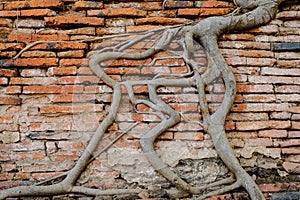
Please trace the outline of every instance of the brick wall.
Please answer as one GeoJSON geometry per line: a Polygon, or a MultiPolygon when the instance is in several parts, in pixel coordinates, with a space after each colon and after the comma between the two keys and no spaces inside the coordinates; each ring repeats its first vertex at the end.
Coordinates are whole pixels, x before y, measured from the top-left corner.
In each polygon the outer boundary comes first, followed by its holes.
{"type": "MultiPolygon", "coordinates": [[[[4,188],[32,183],[60,174],[72,167],[85,147],[87,142],[107,113],[110,106],[112,89],[106,85],[92,73],[88,66],[88,58],[93,50],[119,43],[127,37],[108,39],[92,40],[93,38],[107,35],[129,33],[135,34],[140,31],[185,23],[217,15],[226,15],[235,9],[232,1],[166,1],[164,9],[160,0],[133,1],[87,1],[65,0],[32,0],[26,1],[6,0],[0,3],[0,136],[0,188],[4,188]],[[27,50],[15,60],[11,59],[27,45],[36,41],[44,41],[27,50]]],[[[242,165],[256,180],[263,192],[268,196],[283,192],[294,192],[299,190],[300,162],[300,64],[299,56],[300,30],[300,7],[296,0],[280,7],[280,11],[272,22],[265,26],[242,32],[221,35],[219,45],[226,60],[234,72],[237,80],[237,96],[226,124],[227,135],[242,165]]],[[[115,122],[109,129],[99,148],[103,147],[111,141],[119,134],[135,123],[140,122],[90,165],[79,181],[83,185],[104,189],[111,188],[125,188],[134,186],[147,187],[159,185],[164,188],[170,187],[164,179],[155,173],[142,154],[138,140],[144,132],[159,123],[155,115],[134,112],[134,108],[130,104],[124,90],[122,105],[115,122]]],[[[183,115],[183,121],[162,135],[156,143],[158,154],[182,176],[191,182],[199,185],[202,180],[209,182],[225,176],[227,170],[218,159],[210,138],[195,121],[199,121],[197,94],[194,88],[162,87],[159,94],[162,99],[183,115]]],[[[149,59],[141,61],[121,60],[109,62],[106,72],[117,80],[129,80],[152,77],[156,74],[187,73],[186,68],[182,64],[182,59],[172,59],[156,60],[155,67],[148,66],[153,60],[149,59]]],[[[222,101],[224,89],[221,81],[208,85],[206,91],[212,112],[222,101]]],[[[142,99],[147,95],[147,88],[141,85],[134,90],[142,99]]],[[[136,44],[135,49],[143,48],[145,44],[136,44]]],[[[144,111],[148,108],[138,107],[138,111],[144,111]]],[[[227,194],[228,198],[240,194],[227,194]]],[[[199,61],[206,62],[200,55],[199,61]]],[[[165,56],[164,52],[157,56],[165,56]]]]}

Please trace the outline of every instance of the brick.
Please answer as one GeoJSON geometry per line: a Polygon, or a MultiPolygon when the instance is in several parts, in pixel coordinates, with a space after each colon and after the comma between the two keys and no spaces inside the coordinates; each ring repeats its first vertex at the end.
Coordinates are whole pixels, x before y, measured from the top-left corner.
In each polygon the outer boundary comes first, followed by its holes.
{"type": "Polygon", "coordinates": [[[254,94],[246,95],[247,94],[243,95],[243,100],[246,102],[274,102],[279,98],[276,98],[276,96],[272,94],[265,94],[267,95],[261,94],[254,94]]]}
{"type": "Polygon", "coordinates": [[[0,105],[17,105],[21,104],[21,98],[14,96],[5,95],[1,95],[0,101],[0,105]]]}
{"type": "Polygon", "coordinates": [[[262,130],[264,131],[259,131],[258,134],[259,137],[270,138],[286,138],[288,134],[286,130],[262,130]]]}
{"type": "Polygon", "coordinates": [[[230,48],[241,49],[246,50],[244,49],[249,49],[253,50],[254,49],[271,50],[271,44],[269,43],[256,42],[250,41],[220,41],[219,43],[219,47],[222,48],[230,48]]]}
{"type": "Polygon", "coordinates": [[[131,26],[135,25],[135,20],[131,19],[123,18],[113,18],[111,19],[109,18],[105,20],[105,23],[107,27],[118,27],[131,26]]]}
{"type": "Polygon", "coordinates": [[[50,9],[31,9],[29,10],[21,10],[21,14],[19,14],[23,17],[38,17],[51,16],[55,16],[56,14],[56,12],[50,9]]]}
{"type": "Polygon", "coordinates": [[[164,7],[167,8],[184,8],[193,7],[193,2],[191,1],[165,1],[164,7]]]}
{"type": "Polygon", "coordinates": [[[176,132],[174,135],[174,139],[181,140],[191,140],[200,141],[204,140],[204,136],[203,133],[199,132],[176,132]]]}
{"type": "Polygon", "coordinates": [[[47,85],[58,84],[58,78],[54,77],[39,77],[25,78],[13,77],[12,79],[11,77],[10,84],[13,85],[47,85]]]}
{"type": "Polygon", "coordinates": [[[0,76],[3,77],[12,77],[17,75],[17,71],[14,69],[6,69],[0,68],[0,76]]]}
{"type": "Polygon", "coordinates": [[[287,148],[281,148],[282,150],[282,154],[300,154],[300,149],[296,147],[292,148],[294,147],[289,147],[287,148]]]}
{"type": "Polygon", "coordinates": [[[12,123],[13,121],[13,117],[11,116],[0,116],[0,122],[1,124],[6,123],[12,123]]]}
{"type": "MultiPolygon", "coordinates": [[[[276,25],[264,25],[266,26],[262,26],[248,30],[247,32],[256,33],[261,35],[263,34],[270,35],[278,33],[279,29],[280,28],[276,25]]],[[[261,36],[258,36],[255,38],[259,37],[261,36]]]]}
{"type": "Polygon", "coordinates": [[[61,5],[62,1],[60,0],[33,0],[29,1],[13,1],[4,5],[4,9],[9,10],[18,9],[22,9],[27,8],[25,9],[32,8],[45,8],[54,7],[58,7],[61,5]]]}
{"type": "Polygon", "coordinates": [[[46,75],[45,70],[40,68],[36,68],[34,69],[23,69],[20,73],[21,76],[24,77],[45,77],[46,75]]]}
{"type": "Polygon", "coordinates": [[[187,9],[181,8],[183,9],[178,9],[178,16],[181,17],[198,17],[200,12],[201,11],[197,8],[193,8],[187,9]]]}
{"type": "Polygon", "coordinates": [[[241,84],[237,84],[237,93],[273,93],[273,86],[271,85],[257,85],[241,84]]]}
{"type": "Polygon", "coordinates": [[[296,60],[278,60],[277,62],[277,66],[280,67],[295,67],[299,66],[300,62],[300,61],[296,60]]]}
{"type": "Polygon", "coordinates": [[[16,16],[20,16],[20,11],[0,11],[0,17],[8,17],[6,18],[10,17],[15,18],[16,16]]]}
{"type": "Polygon", "coordinates": [[[178,9],[178,16],[181,17],[202,16],[201,17],[213,16],[224,15],[229,14],[232,10],[233,9],[225,8],[195,8],[193,9],[182,8],[178,9]]]}
{"type": "Polygon", "coordinates": [[[255,132],[228,132],[227,135],[228,138],[231,139],[238,139],[253,138],[257,138],[257,133],[255,132]]]}
{"type": "Polygon", "coordinates": [[[5,88],[5,93],[8,94],[19,94],[23,91],[22,90],[21,86],[9,86],[5,88]]]}
{"type": "Polygon", "coordinates": [[[15,60],[9,60],[4,63],[4,66],[9,67],[44,67],[57,66],[57,62],[56,58],[18,58],[15,60]]]}
{"type": "Polygon", "coordinates": [[[145,18],[141,18],[136,20],[136,24],[139,25],[151,24],[166,25],[167,25],[184,24],[189,22],[190,21],[182,18],[174,18],[158,17],[150,17],[145,18]]]}
{"type": "Polygon", "coordinates": [[[55,75],[53,76],[69,75],[75,75],[77,72],[77,67],[73,66],[75,67],[57,67],[49,68],[47,74],[51,76],[52,76],[55,75]]]}
{"type": "Polygon", "coordinates": [[[220,8],[229,7],[233,7],[233,4],[228,2],[222,1],[199,1],[195,2],[195,7],[208,8],[220,8]]]}
{"type": "Polygon", "coordinates": [[[261,113],[229,113],[229,115],[227,117],[228,120],[241,121],[257,121],[261,120],[262,121],[267,121],[269,118],[268,114],[263,112],[259,112],[261,113]]]}
{"type": "Polygon", "coordinates": [[[103,8],[103,2],[86,1],[85,1],[76,1],[74,5],[74,9],[76,10],[80,10],[91,9],[103,8]]]}
{"type": "Polygon", "coordinates": [[[55,93],[60,93],[61,91],[61,87],[63,86],[50,85],[48,86],[24,86],[23,89],[23,93],[26,94],[39,94],[52,93],[50,94],[55,93]]]}
{"type": "Polygon", "coordinates": [[[41,106],[40,109],[40,113],[74,113],[91,112],[96,112],[103,111],[103,105],[99,104],[94,104],[96,105],[90,105],[66,106],[41,106]]]}
{"type": "Polygon", "coordinates": [[[162,6],[161,2],[143,2],[145,3],[141,3],[141,9],[147,11],[152,11],[156,10],[158,11],[162,10],[162,6]]]}
{"type": "Polygon", "coordinates": [[[43,20],[25,19],[27,20],[19,20],[16,22],[16,26],[22,28],[44,28],[45,26],[45,24],[43,20]]]}
{"type": "Polygon", "coordinates": [[[74,76],[65,76],[61,77],[61,82],[59,83],[64,84],[82,84],[87,85],[100,83],[102,82],[98,77],[94,76],[76,76],[78,77],[74,76]]]}
{"type": "Polygon", "coordinates": [[[125,27],[110,27],[106,28],[100,27],[102,28],[96,28],[96,34],[101,36],[102,35],[117,34],[125,33],[125,27]]]}
{"type": "Polygon", "coordinates": [[[8,82],[8,78],[2,77],[0,77],[0,85],[7,85],[9,81],[8,82]]]}
{"type": "Polygon", "coordinates": [[[43,50],[47,49],[48,50],[74,50],[85,49],[87,48],[87,44],[86,43],[78,42],[71,42],[65,41],[63,42],[49,42],[41,44],[39,44],[31,48],[33,50],[41,49],[43,50]]]}
{"type": "Polygon", "coordinates": [[[19,141],[20,141],[21,137],[20,139],[20,133],[18,132],[5,132],[7,131],[3,132],[0,136],[0,140],[4,143],[6,144],[9,143],[15,143],[19,141]]]}
{"type": "Polygon", "coordinates": [[[42,40],[48,41],[46,40],[53,41],[68,40],[69,40],[69,36],[66,34],[33,34],[32,37],[32,41],[42,41],[40,40],[44,41],[42,40]]]}
{"type": "Polygon", "coordinates": [[[291,113],[287,112],[272,112],[270,115],[270,119],[290,119],[291,117],[291,113]]]}
{"type": "Polygon", "coordinates": [[[282,187],[283,189],[284,187],[283,183],[274,183],[276,184],[271,183],[269,184],[260,184],[259,187],[260,188],[262,192],[278,192],[282,191],[282,187]]]}
{"type": "Polygon", "coordinates": [[[291,128],[295,130],[300,130],[300,122],[292,122],[292,127],[291,128]]]}
{"type": "Polygon", "coordinates": [[[284,86],[279,86],[275,88],[276,93],[300,93],[300,84],[299,86],[297,85],[282,85],[284,86]]]}
{"type": "Polygon", "coordinates": [[[299,146],[300,139],[290,139],[288,140],[276,141],[275,139],[274,143],[274,147],[279,147],[277,146],[282,147],[286,147],[299,146]]]}
{"type": "Polygon", "coordinates": [[[141,10],[134,8],[110,8],[112,9],[94,10],[88,10],[87,15],[89,16],[106,17],[145,17],[147,13],[146,11],[141,10]]]}
{"type": "Polygon", "coordinates": [[[289,10],[291,11],[287,11],[279,12],[276,16],[277,19],[287,20],[291,20],[298,19],[300,18],[300,11],[295,11],[289,10]]]}
{"type": "Polygon", "coordinates": [[[11,27],[9,28],[13,27],[13,21],[10,19],[0,18],[0,26],[3,27],[11,27]]]}
{"type": "Polygon", "coordinates": [[[291,125],[289,121],[255,121],[253,122],[236,122],[236,126],[237,130],[257,130],[273,128],[274,129],[281,129],[290,128],[291,125]]]}
{"type": "Polygon", "coordinates": [[[234,112],[266,112],[283,111],[288,111],[289,109],[289,104],[285,103],[278,104],[272,103],[265,104],[263,103],[248,103],[246,104],[242,103],[244,104],[234,104],[231,110],[234,112]]]}
{"type": "Polygon", "coordinates": [[[82,50],[72,50],[74,51],[70,51],[58,52],[58,57],[65,58],[70,58],[68,57],[75,58],[80,58],[85,56],[84,53],[84,51],[82,50]]]}
{"type": "Polygon", "coordinates": [[[250,83],[261,84],[298,84],[298,77],[294,77],[278,76],[248,76],[248,79],[250,83]]]}
{"type": "Polygon", "coordinates": [[[284,162],[282,165],[285,170],[290,173],[300,174],[300,164],[298,163],[288,162],[284,162]]]}
{"type": "Polygon", "coordinates": [[[21,55],[22,58],[34,58],[32,57],[41,58],[45,58],[56,57],[56,56],[55,52],[45,51],[25,51],[27,52],[23,52],[21,55]]]}
{"type": "Polygon", "coordinates": [[[300,102],[300,94],[284,94],[280,95],[276,95],[277,99],[283,102],[300,102]]]}
{"type": "Polygon", "coordinates": [[[246,144],[250,146],[259,146],[257,147],[262,146],[269,147],[273,146],[273,143],[271,139],[267,138],[250,138],[248,139],[244,139],[245,143],[246,144]]]}
{"type": "Polygon", "coordinates": [[[291,131],[288,133],[288,137],[291,138],[300,138],[300,131],[291,131]]]}
{"type": "Polygon", "coordinates": [[[230,40],[235,41],[252,41],[254,40],[254,36],[253,34],[243,33],[236,33],[234,34],[224,34],[220,36],[219,40],[223,40],[226,41],[230,40]]]}
{"type": "Polygon", "coordinates": [[[95,27],[83,27],[81,28],[77,28],[65,31],[70,35],[95,35],[95,27]]]}
{"type": "Polygon", "coordinates": [[[60,59],[59,64],[61,67],[74,66],[88,66],[88,59],[84,58],[80,59],[60,59]]]}
{"type": "Polygon", "coordinates": [[[53,17],[45,17],[45,22],[48,26],[59,27],[70,26],[75,25],[79,25],[96,26],[104,26],[104,20],[103,18],[91,17],[72,16],[71,16],[57,16],[53,17]]]}

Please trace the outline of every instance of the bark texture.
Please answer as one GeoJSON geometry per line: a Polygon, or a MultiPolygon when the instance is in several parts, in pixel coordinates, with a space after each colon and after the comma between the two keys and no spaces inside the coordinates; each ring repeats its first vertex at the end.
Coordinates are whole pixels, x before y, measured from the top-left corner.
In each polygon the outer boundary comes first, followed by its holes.
{"type": "Polygon", "coordinates": [[[226,137],[224,127],[225,119],[235,99],[236,87],[235,78],[225,61],[218,47],[217,40],[221,33],[237,31],[259,26],[267,23],[274,18],[279,4],[286,0],[236,0],[237,10],[232,14],[225,16],[208,18],[193,24],[185,25],[150,31],[142,35],[137,39],[125,42],[116,47],[103,49],[95,53],[90,59],[89,65],[94,73],[113,89],[113,100],[108,116],[103,120],[80,158],[72,169],[64,175],[61,182],[51,185],[20,186],[1,191],[0,200],[11,197],[34,196],[50,196],[71,193],[76,193],[93,196],[127,194],[141,192],[140,189],[109,190],[105,191],[76,186],[76,181],[90,162],[93,154],[107,129],[113,122],[119,109],[121,98],[121,85],[125,86],[129,95],[131,103],[135,106],[143,104],[151,108],[152,112],[160,118],[161,122],[142,137],[140,141],[142,149],[152,166],[163,176],[180,190],[175,197],[182,197],[190,195],[198,195],[199,200],[207,197],[224,193],[240,187],[245,188],[252,200],[263,200],[264,196],[254,181],[240,165],[226,137]],[[157,90],[158,86],[168,86],[193,87],[197,88],[200,109],[203,119],[201,123],[204,129],[211,137],[218,155],[232,173],[232,177],[210,184],[204,188],[191,185],[177,175],[156,155],[153,144],[158,136],[181,120],[180,115],[158,97],[157,90]],[[175,37],[180,37],[184,52],[180,56],[189,68],[189,72],[181,76],[177,75],[163,77],[157,76],[151,80],[117,82],[105,73],[101,64],[107,61],[117,59],[130,59],[137,60],[152,57],[160,51],[166,48],[175,37]],[[204,89],[207,84],[209,84],[217,78],[221,78],[225,84],[226,90],[223,101],[213,114],[209,111],[204,89]],[[141,53],[127,53],[125,50],[138,42],[148,38],[156,34],[162,34],[149,49],[141,53]],[[201,44],[205,51],[208,62],[207,69],[203,74],[199,70],[199,65],[194,58],[194,40],[201,44]],[[144,85],[148,87],[149,93],[149,100],[139,99],[134,93],[133,87],[137,85],[144,85]],[[207,193],[202,194],[206,188],[225,184],[224,188],[207,193]]]}

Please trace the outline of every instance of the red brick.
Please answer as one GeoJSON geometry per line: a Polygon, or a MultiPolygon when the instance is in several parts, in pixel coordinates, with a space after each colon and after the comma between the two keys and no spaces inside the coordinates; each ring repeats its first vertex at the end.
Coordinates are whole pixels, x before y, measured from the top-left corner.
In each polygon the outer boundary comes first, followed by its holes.
{"type": "Polygon", "coordinates": [[[280,76],[248,76],[249,81],[250,83],[261,84],[293,84],[297,83],[298,79],[298,77],[294,77],[280,76]]]}
{"type": "Polygon", "coordinates": [[[285,170],[290,173],[300,174],[300,164],[298,163],[288,162],[284,162],[282,165],[285,170]]]}
{"type": "Polygon", "coordinates": [[[178,16],[181,17],[198,17],[200,12],[201,11],[197,8],[192,8],[188,9],[182,8],[183,9],[178,9],[178,16]]]}
{"type": "Polygon", "coordinates": [[[258,134],[259,137],[272,138],[286,138],[288,134],[286,130],[265,130],[263,131],[259,131],[258,134]]]}
{"type": "Polygon", "coordinates": [[[295,11],[289,10],[291,11],[287,11],[279,12],[276,16],[277,19],[288,20],[292,20],[300,17],[300,11],[295,11]]]}
{"type": "Polygon", "coordinates": [[[103,4],[102,2],[86,1],[76,1],[74,5],[74,9],[77,10],[93,9],[97,8],[100,9],[98,8],[103,8],[103,4]]]}
{"type": "Polygon", "coordinates": [[[4,5],[4,9],[9,10],[15,9],[19,9],[26,8],[26,9],[31,8],[45,8],[54,7],[58,7],[61,5],[62,1],[60,0],[32,0],[30,1],[14,1],[7,3],[4,5]]]}
{"type": "Polygon", "coordinates": [[[13,85],[47,85],[58,84],[58,79],[55,77],[39,77],[27,78],[23,78],[13,77],[12,79],[11,77],[10,84],[13,85]]]}
{"type": "Polygon", "coordinates": [[[291,131],[288,133],[288,137],[291,138],[300,138],[300,131],[291,131]]]}
{"type": "Polygon", "coordinates": [[[71,16],[57,16],[53,17],[45,17],[45,21],[48,26],[52,26],[56,27],[58,26],[60,27],[65,26],[78,25],[97,26],[104,26],[104,20],[103,18],[91,17],[72,16],[71,16]]]}
{"type": "Polygon", "coordinates": [[[16,16],[20,16],[20,11],[0,11],[0,17],[11,17],[15,18],[16,16]]]}
{"type": "Polygon", "coordinates": [[[256,121],[252,122],[236,122],[236,126],[237,130],[258,130],[270,128],[277,129],[281,129],[290,128],[290,126],[291,126],[289,121],[256,121]]]}
{"type": "Polygon", "coordinates": [[[90,112],[94,112],[103,111],[103,105],[97,104],[93,105],[89,105],[67,106],[41,106],[40,109],[40,113],[75,113],[90,112]]]}
{"type": "Polygon", "coordinates": [[[235,41],[253,41],[254,39],[254,35],[246,33],[237,33],[233,34],[226,34],[220,35],[222,36],[218,39],[226,41],[230,40],[235,41]]]}
{"type": "Polygon", "coordinates": [[[255,132],[228,132],[227,135],[228,138],[237,139],[253,138],[257,138],[257,133],[255,132]]]}
{"type": "Polygon", "coordinates": [[[0,18],[0,27],[12,27],[13,25],[13,21],[10,19],[6,19],[0,18]]]}
{"type": "Polygon", "coordinates": [[[295,130],[300,130],[300,122],[294,122],[293,120],[292,125],[292,127],[291,128],[295,130]]]}
{"type": "Polygon", "coordinates": [[[9,77],[16,76],[17,75],[17,71],[14,69],[6,69],[0,68],[0,76],[3,77],[9,77]]]}
{"type": "Polygon", "coordinates": [[[195,7],[208,8],[220,8],[231,7],[232,9],[233,5],[233,4],[228,2],[222,1],[198,1],[195,6],[195,7]]]}
{"type": "Polygon", "coordinates": [[[279,146],[282,147],[286,147],[299,146],[300,140],[300,139],[291,139],[287,140],[277,141],[275,139],[274,144],[275,147],[279,146]]]}
{"type": "Polygon", "coordinates": [[[21,87],[22,86],[9,86],[5,88],[5,93],[8,94],[20,94],[22,92],[21,87]]]}
{"type": "Polygon", "coordinates": [[[0,123],[3,123],[1,124],[6,123],[12,123],[13,121],[13,117],[11,116],[0,116],[0,123]]]}
{"type": "Polygon", "coordinates": [[[59,65],[62,67],[71,66],[88,66],[88,59],[84,58],[80,59],[62,59],[59,61],[59,65]]]}
{"type": "Polygon", "coordinates": [[[184,8],[193,7],[193,2],[191,1],[165,1],[164,7],[167,8],[184,8]]]}
{"type": "Polygon", "coordinates": [[[7,85],[8,83],[8,78],[4,77],[0,77],[0,85],[7,85]]]}
{"type": "Polygon", "coordinates": [[[39,41],[43,40],[48,41],[46,40],[53,41],[68,40],[69,40],[69,36],[66,34],[48,34],[50,35],[46,34],[41,35],[39,34],[33,34],[32,37],[32,41],[39,41]]]}
{"type": "Polygon", "coordinates": [[[57,67],[49,68],[47,74],[53,76],[53,75],[57,76],[64,75],[75,75],[77,71],[77,67],[73,66],[75,67],[57,67]]]}
{"type": "Polygon", "coordinates": [[[45,58],[56,57],[56,56],[55,52],[45,51],[27,51],[21,54],[22,59],[23,58],[31,58],[35,57],[40,58],[45,58]]]}
{"type": "Polygon", "coordinates": [[[273,143],[271,139],[267,138],[253,138],[248,139],[244,139],[245,143],[246,144],[250,146],[264,146],[268,147],[269,146],[273,146],[273,143]]]}
{"type": "Polygon", "coordinates": [[[50,9],[32,9],[28,10],[21,10],[21,16],[24,17],[37,17],[48,16],[52,16],[56,15],[56,12],[50,9]]]}
{"type": "Polygon", "coordinates": [[[260,188],[262,192],[278,192],[282,191],[282,190],[284,187],[285,186],[281,183],[274,183],[276,184],[270,183],[272,184],[260,184],[259,187],[260,188]]]}
{"type": "Polygon", "coordinates": [[[39,44],[31,48],[32,50],[35,49],[40,49],[45,50],[43,49],[52,50],[72,50],[85,49],[87,48],[87,44],[86,43],[78,42],[71,42],[65,41],[63,42],[50,42],[39,44]]]}
{"type": "Polygon", "coordinates": [[[142,10],[149,11],[157,10],[161,10],[162,8],[162,3],[160,2],[145,2],[141,4],[141,6],[142,10]]]}
{"type": "Polygon", "coordinates": [[[63,86],[50,85],[48,86],[24,86],[23,89],[23,93],[26,94],[36,94],[53,93],[60,93],[61,91],[61,87],[63,86]]]}
{"type": "Polygon", "coordinates": [[[289,148],[281,148],[282,150],[282,154],[300,154],[300,149],[296,147],[295,148],[291,147],[287,147],[289,148]]]}
{"type": "Polygon", "coordinates": [[[21,104],[21,98],[15,96],[1,95],[0,100],[0,105],[17,105],[21,104]]]}
{"type": "Polygon", "coordinates": [[[262,103],[245,103],[241,104],[234,104],[231,110],[235,112],[263,112],[272,111],[270,112],[279,111],[288,111],[289,109],[289,105],[286,103],[277,104],[271,103],[266,104],[262,103]]]}
{"type": "Polygon", "coordinates": [[[174,135],[174,139],[181,140],[193,140],[200,141],[204,140],[204,136],[203,133],[199,132],[176,132],[174,135]]]}
{"type": "Polygon", "coordinates": [[[96,34],[101,36],[102,35],[117,34],[125,33],[125,27],[109,27],[107,28],[103,27],[99,27],[101,28],[96,28],[96,34]]]}
{"type": "Polygon", "coordinates": [[[9,60],[4,63],[4,66],[11,67],[44,67],[57,66],[57,62],[56,58],[18,58],[15,60],[9,60]]]}
{"type": "Polygon", "coordinates": [[[94,10],[88,10],[87,15],[90,16],[107,17],[105,16],[114,17],[145,17],[147,13],[148,12],[144,11],[134,8],[110,8],[112,9],[94,10]]]}
{"type": "Polygon", "coordinates": [[[286,85],[288,86],[282,85],[284,86],[280,86],[276,87],[276,92],[279,93],[300,93],[300,86],[294,85],[286,85]]]}
{"type": "Polygon", "coordinates": [[[84,57],[84,51],[82,50],[72,50],[74,51],[70,51],[58,52],[58,57],[65,58],[71,57],[72,58],[77,58],[84,57]]]}

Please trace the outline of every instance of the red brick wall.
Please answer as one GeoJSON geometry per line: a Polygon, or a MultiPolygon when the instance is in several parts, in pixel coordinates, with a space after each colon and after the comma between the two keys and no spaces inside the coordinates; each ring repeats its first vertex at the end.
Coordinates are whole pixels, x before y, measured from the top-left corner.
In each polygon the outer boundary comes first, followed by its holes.
{"type": "MultiPolygon", "coordinates": [[[[163,9],[161,0],[131,1],[89,1],[63,0],[33,0],[25,1],[8,0],[0,2],[0,124],[0,188],[4,188],[31,183],[60,174],[70,168],[79,157],[91,135],[106,115],[110,106],[112,90],[88,69],[88,57],[93,49],[110,44],[111,39],[100,40],[93,42],[86,41],[95,37],[113,34],[129,33],[199,20],[216,15],[225,15],[234,10],[234,4],[230,1],[167,1],[163,9]],[[15,60],[11,59],[27,45],[36,41],[46,41],[32,47],[15,60]]],[[[242,32],[222,35],[219,45],[226,60],[234,72],[237,80],[237,96],[226,124],[227,135],[242,165],[256,180],[263,192],[269,193],[298,191],[300,170],[300,51],[290,49],[277,51],[273,44],[289,42],[300,43],[300,5],[295,1],[280,7],[280,11],[274,20],[265,26],[242,32]]],[[[172,151],[167,143],[180,141],[191,153],[181,159],[189,159],[217,159],[209,136],[205,134],[199,124],[183,121],[161,136],[155,145],[159,148],[164,147],[172,151]]],[[[100,146],[104,146],[116,136],[116,131],[125,129],[136,121],[141,123],[116,143],[112,149],[126,151],[130,149],[140,150],[138,139],[143,131],[157,124],[157,118],[151,115],[134,113],[125,94],[117,120],[109,130],[100,146]]],[[[143,76],[147,77],[155,73],[185,73],[186,69],[180,65],[181,60],[169,59],[157,61],[157,67],[141,68],[141,61],[116,61],[109,64],[114,67],[105,71],[117,80],[125,80],[143,76]]],[[[128,187],[129,183],[123,171],[109,162],[110,153],[104,153],[89,167],[82,184],[101,188],[128,187]]],[[[161,88],[160,96],[188,120],[199,120],[197,94],[190,88],[161,88]]],[[[220,81],[207,87],[208,98],[212,109],[222,101],[223,86],[220,81]]],[[[140,86],[135,92],[145,95],[148,89],[140,86]]],[[[142,64],[152,62],[146,59],[142,64]]],[[[157,183],[155,178],[152,184],[157,183]]]]}

